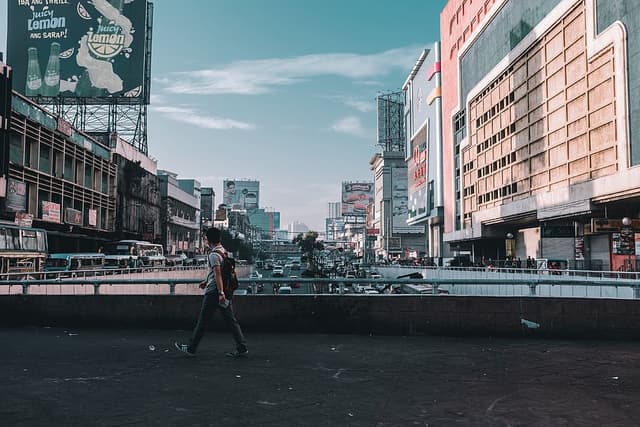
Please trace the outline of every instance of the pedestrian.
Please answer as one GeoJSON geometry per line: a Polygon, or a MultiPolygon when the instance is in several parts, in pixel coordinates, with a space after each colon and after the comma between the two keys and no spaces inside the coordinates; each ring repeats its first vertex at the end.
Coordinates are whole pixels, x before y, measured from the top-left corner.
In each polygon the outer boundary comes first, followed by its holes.
{"type": "Polygon", "coordinates": [[[198,319],[190,340],[188,344],[173,343],[176,348],[188,355],[194,356],[204,332],[204,328],[206,323],[219,308],[233,335],[236,345],[236,351],[225,353],[229,357],[239,357],[246,356],[248,352],[244,335],[234,313],[230,296],[225,295],[221,270],[223,258],[221,253],[227,253],[221,243],[221,233],[219,229],[213,227],[206,230],[206,243],[209,248],[208,261],[209,269],[206,280],[200,283],[199,287],[205,291],[198,319]]]}

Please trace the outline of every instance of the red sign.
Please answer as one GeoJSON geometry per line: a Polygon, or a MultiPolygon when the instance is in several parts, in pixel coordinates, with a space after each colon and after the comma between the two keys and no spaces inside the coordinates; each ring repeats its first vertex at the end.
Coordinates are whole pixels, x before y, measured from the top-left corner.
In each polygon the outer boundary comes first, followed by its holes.
{"type": "Polygon", "coordinates": [[[367,228],[366,230],[366,234],[369,235],[379,235],[380,233],[380,229],[376,228],[367,228]]]}
{"type": "Polygon", "coordinates": [[[57,125],[57,129],[62,133],[68,136],[72,136],[72,128],[70,123],[61,118],[58,118],[57,125]]]}
{"type": "Polygon", "coordinates": [[[89,209],[88,212],[88,222],[90,226],[96,226],[97,224],[97,210],[93,209],[89,209]]]}
{"type": "Polygon", "coordinates": [[[42,220],[51,222],[60,223],[61,221],[60,208],[60,204],[52,202],[46,201],[42,201],[42,220]]]}

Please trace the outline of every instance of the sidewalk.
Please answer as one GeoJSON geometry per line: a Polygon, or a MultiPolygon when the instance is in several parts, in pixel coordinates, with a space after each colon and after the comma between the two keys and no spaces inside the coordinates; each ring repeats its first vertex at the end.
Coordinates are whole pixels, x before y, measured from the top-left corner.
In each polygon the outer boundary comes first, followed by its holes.
{"type": "Polygon", "coordinates": [[[204,336],[198,356],[191,359],[173,349],[173,340],[187,340],[188,331],[150,330],[59,329],[53,328],[0,329],[0,342],[4,343],[0,364],[0,419],[5,426],[173,425],[180,426],[287,425],[419,426],[459,425],[562,425],[640,425],[640,342],[549,341],[517,339],[358,336],[347,335],[247,334],[251,351],[248,358],[236,360],[224,357],[224,352],[234,347],[230,334],[210,333],[204,336]]]}

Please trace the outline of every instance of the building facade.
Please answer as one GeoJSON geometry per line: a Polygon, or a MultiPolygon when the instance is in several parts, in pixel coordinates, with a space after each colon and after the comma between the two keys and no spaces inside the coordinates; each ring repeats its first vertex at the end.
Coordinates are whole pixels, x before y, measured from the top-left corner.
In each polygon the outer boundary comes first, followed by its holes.
{"type": "Polygon", "coordinates": [[[259,208],[249,213],[249,218],[252,229],[253,227],[260,238],[260,240],[273,240],[276,230],[280,229],[280,212],[272,211],[267,211],[261,208],[259,208]]]}
{"type": "MultiPolygon", "coordinates": [[[[559,0],[541,0],[534,7],[514,0],[494,2],[476,29],[460,46],[455,63],[459,77],[458,105],[451,110],[452,117],[465,117],[459,137],[456,180],[461,196],[455,200],[455,225],[444,239],[469,251],[475,257],[493,257],[536,258],[561,260],[569,267],[621,270],[636,269],[635,248],[640,225],[640,138],[635,130],[640,102],[637,95],[640,64],[631,60],[639,50],[640,6],[635,1],[559,0]]],[[[458,130],[455,119],[450,130],[455,135],[458,130]]]]}
{"type": "Polygon", "coordinates": [[[176,174],[168,171],[158,170],[158,177],[160,185],[161,203],[162,243],[164,246],[167,254],[174,254],[178,252],[183,252],[191,254],[196,253],[197,249],[197,242],[200,225],[196,215],[199,208],[198,201],[192,192],[183,190],[180,186],[176,174]]]}
{"type": "Polygon", "coordinates": [[[384,260],[395,257],[405,258],[412,257],[424,257],[427,253],[427,243],[424,226],[407,226],[408,214],[408,191],[407,166],[404,151],[384,151],[373,156],[369,163],[374,176],[374,201],[370,206],[372,212],[366,229],[367,249],[371,240],[373,244],[372,250],[376,260],[384,260]]]}
{"type": "Polygon", "coordinates": [[[73,128],[69,123],[51,114],[14,91],[11,100],[11,110],[7,144],[3,146],[3,167],[6,189],[2,205],[2,219],[13,221],[18,216],[26,217],[34,226],[46,229],[48,233],[50,252],[62,252],[97,251],[102,244],[111,238],[115,228],[116,188],[116,165],[112,160],[109,148],[88,135],[73,128]]]}
{"type": "Polygon", "coordinates": [[[114,239],[118,240],[122,239],[145,240],[157,243],[163,243],[161,217],[161,199],[159,182],[157,174],[157,163],[114,134],[112,138],[112,157],[117,169],[117,180],[115,230],[114,239]]]}
{"type": "Polygon", "coordinates": [[[215,219],[215,212],[216,208],[215,199],[215,191],[210,187],[201,187],[201,228],[209,228],[213,226],[213,222],[215,219]]]}
{"type": "Polygon", "coordinates": [[[407,224],[421,227],[426,231],[427,250],[426,256],[435,264],[440,264],[443,257],[449,257],[449,250],[443,246],[444,221],[443,141],[442,136],[442,100],[440,43],[435,43],[428,49],[423,50],[407,79],[403,86],[404,98],[404,113],[406,133],[406,162],[408,186],[408,205],[407,224]]]}

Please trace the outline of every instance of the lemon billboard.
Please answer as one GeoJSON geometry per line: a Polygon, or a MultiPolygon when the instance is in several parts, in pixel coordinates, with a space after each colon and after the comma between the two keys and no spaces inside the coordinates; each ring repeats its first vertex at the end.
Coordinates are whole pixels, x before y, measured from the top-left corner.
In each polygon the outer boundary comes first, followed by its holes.
{"type": "Polygon", "coordinates": [[[136,99],[145,95],[146,75],[145,52],[147,45],[146,32],[149,8],[147,0],[8,0],[7,61],[13,68],[13,89],[29,97],[102,98],[129,98],[136,99]]]}

